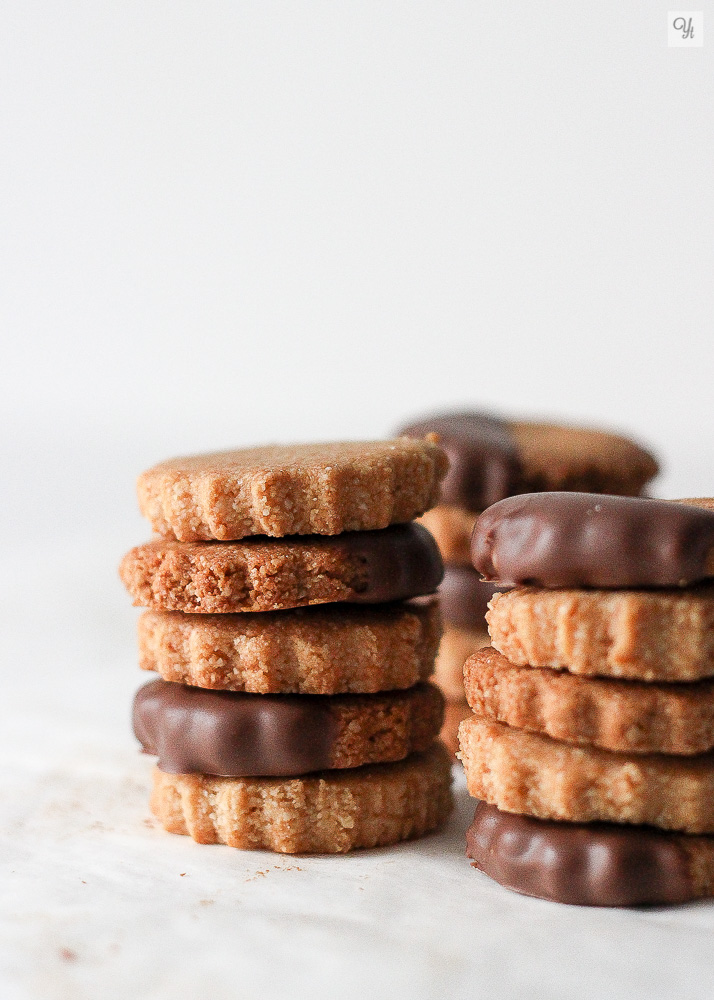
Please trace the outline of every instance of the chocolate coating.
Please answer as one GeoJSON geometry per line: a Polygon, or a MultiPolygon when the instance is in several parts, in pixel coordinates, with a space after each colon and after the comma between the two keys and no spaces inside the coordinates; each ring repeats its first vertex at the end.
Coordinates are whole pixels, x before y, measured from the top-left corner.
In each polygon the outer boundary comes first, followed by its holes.
{"type": "Polygon", "coordinates": [[[159,769],[171,773],[198,773],[229,777],[268,776],[290,777],[326,769],[330,763],[330,752],[337,731],[326,697],[301,695],[260,695],[201,689],[156,679],[145,685],[136,693],[133,709],[134,732],[145,753],[159,756],[159,769]]]}
{"type": "Polygon", "coordinates": [[[488,603],[494,594],[502,589],[481,580],[479,575],[472,567],[447,564],[445,568],[444,577],[439,589],[440,604],[444,621],[452,625],[468,628],[485,627],[485,616],[488,609],[488,603]]]}
{"type": "Polygon", "coordinates": [[[441,487],[441,502],[462,507],[472,511],[479,511],[516,491],[521,471],[515,441],[504,421],[484,413],[465,411],[460,413],[440,414],[402,427],[399,433],[412,437],[423,437],[430,433],[438,433],[440,446],[447,453],[450,465],[441,487]]]}
{"type": "Polygon", "coordinates": [[[681,903],[696,897],[696,893],[686,853],[676,836],[650,827],[600,823],[582,824],[550,821],[504,812],[492,805],[480,801],[467,834],[467,856],[473,859],[476,867],[507,888],[530,896],[575,905],[620,906],[681,903]]]}
{"type": "Polygon", "coordinates": [[[485,579],[508,585],[532,584],[547,587],[587,586],[615,588],[685,586],[712,576],[714,547],[714,511],[685,504],[652,499],[576,493],[554,492],[513,496],[490,507],[478,518],[471,540],[472,563],[485,579]]]}
{"type": "Polygon", "coordinates": [[[384,603],[434,593],[442,580],[444,570],[442,558],[432,535],[421,524],[409,523],[378,530],[350,532],[325,539],[324,544],[339,552],[344,551],[346,562],[355,556],[364,563],[365,583],[352,600],[357,603],[384,603]]]}

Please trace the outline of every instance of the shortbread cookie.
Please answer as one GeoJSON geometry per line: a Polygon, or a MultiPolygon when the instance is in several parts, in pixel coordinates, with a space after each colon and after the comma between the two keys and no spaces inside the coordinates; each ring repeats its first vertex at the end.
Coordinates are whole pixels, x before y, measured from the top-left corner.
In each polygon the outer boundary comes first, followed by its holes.
{"type": "Polygon", "coordinates": [[[464,667],[464,685],[467,700],[476,715],[570,743],[596,746],[612,751],[629,753],[700,754],[714,749],[714,680],[680,684],[662,684],[605,679],[586,679],[549,669],[514,665],[494,649],[485,648],[470,656],[464,667]]]}
{"type": "Polygon", "coordinates": [[[208,615],[147,611],[138,620],[140,667],[158,672],[164,679],[201,687],[263,694],[276,693],[324,694],[365,693],[407,688],[427,678],[432,672],[442,629],[438,601],[432,600],[422,606],[414,602],[384,606],[319,606],[275,612],[208,615]]]}
{"type": "Polygon", "coordinates": [[[492,583],[486,583],[481,580],[479,575],[472,567],[449,565],[444,567],[444,575],[439,588],[439,595],[442,614],[445,623],[467,629],[485,629],[485,618],[489,602],[498,590],[492,583]]]}
{"type": "Polygon", "coordinates": [[[136,605],[162,610],[205,613],[276,610],[314,604],[338,602],[382,603],[434,592],[444,572],[434,539],[419,524],[397,525],[375,532],[355,532],[332,537],[312,536],[288,539],[250,539],[239,542],[190,543],[159,539],[134,548],[121,561],[120,574],[136,605]]]}
{"type": "Polygon", "coordinates": [[[702,585],[689,589],[614,591],[597,590],[520,588],[493,597],[487,617],[493,645],[514,664],[565,669],[576,674],[609,676],[650,681],[690,681],[714,675],[714,585],[702,585]]]}
{"type": "Polygon", "coordinates": [[[459,730],[460,756],[465,768],[469,793],[509,812],[523,813],[542,818],[580,822],[601,821],[635,824],[650,824],[661,828],[696,833],[714,833],[714,753],[694,757],[622,754],[591,747],[577,747],[473,716],[461,723],[459,730]]]}
{"type": "Polygon", "coordinates": [[[198,773],[231,777],[294,776],[330,769],[356,768],[366,764],[392,762],[427,749],[437,737],[443,720],[443,696],[435,686],[423,683],[407,690],[367,695],[264,695],[205,690],[156,679],[140,688],[134,699],[133,717],[134,731],[145,752],[157,756],[160,770],[173,773],[198,773]]]}
{"type": "Polygon", "coordinates": [[[479,412],[457,412],[432,416],[405,426],[401,432],[419,437],[431,432],[437,434],[439,442],[449,456],[450,468],[442,487],[442,502],[474,511],[480,510],[501,499],[515,494],[547,490],[565,490],[628,495],[638,495],[658,470],[657,462],[648,452],[626,438],[597,430],[529,422],[507,422],[479,412]]]}
{"type": "Polygon", "coordinates": [[[667,833],[650,826],[629,826],[602,823],[582,824],[547,821],[500,811],[494,806],[482,802],[477,805],[473,822],[467,833],[467,856],[475,860],[473,865],[507,888],[524,894],[566,904],[596,906],[624,906],[680,903],[714,894],[714,837],[667,833]]]}
{"type": "Polygon", "coordinates": [[[461,722],[472,714],[470,707],[465,701],[446,701],[444,719],[440,734],[440,740],[444,743],[455,762],[459,763],[455,757],[459,747],[458,738],[458,729],[461,722]]]}
{"type": "Polygon", "coordinates": [[[645,498],[602,496],[594,494],[553,492],[513,497],[501,501],[479,516],[471,540],[472,563],[485,579],[506,585],[531,584],[546,587],[684,587],[714,576],[714,508],[714,501],[668,501],[645,498]]]}
{"type": "Polygon", "coordinates": [[[389,441],[266,446],[175,459],[161,463],[141,475],[138,482],[139,506],[157,533],[184,541],[240,539],[250,535],[284,536],[298,534],[336,534],[351,531],[382,528],[413,519],[438,501],[440,481],[446,472],[447,460],[443,452],[433,443],[403,438],[389,441]]]}
{"type": "Polygon", "coordinates": [[[473,530],[478,514],[452,505],[442,504],[426,511],[419,521],[429,530],[434,537],[445,563],[454,565],[471,567],[470,541],[473,530]]]}
{"type": "Polygon", "coordinates": [[[444,632],[437,656],[434,676],[434,680],[444,694],[447,700],[460,702],[464,700],[464,663],[476,650],[489,645],[490,641],[488,633],[482,628],[463,629],[448,625],[444,625],[444,632]]]}
{"type": "Polygon", "coordinates": [[[343,853],[353,849],[391,844],[421,836],[440,825],[451,811],[451,765],[447,750],[438,743],[423,754],[415,754],[404,761],[344,771],[330,771],[304,778],[220,778],[197,775],[172,775],[155,769],[151,809],[168,832],[188,834],[199,843],[221,843],[244,849],[268,849],[282,853],[343,853]]]}

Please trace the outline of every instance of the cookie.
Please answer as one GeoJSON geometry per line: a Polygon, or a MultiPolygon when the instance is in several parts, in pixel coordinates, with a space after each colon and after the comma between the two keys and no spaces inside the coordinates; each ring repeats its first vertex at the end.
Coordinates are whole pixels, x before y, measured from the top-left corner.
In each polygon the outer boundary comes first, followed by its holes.
{"type": "Polygon", "coordinates": [[[422,606],[415,602],[385,606],[319,606],[275,612],[208,615],[147,611],[138,620],[140,668],[158,672],[164,679],[205,688],[264,694],[275,693],[325,694],[366,693],[407,688],[427,678],[432,672],[442,629],[438,601],[432,600],[422,606]]]}
{"type": "Polygon", "coordinates": [[[442,487],[442,502],[472,511],[478,511],[508,496],[537,491],[565,490],[628,495],[638,495],[659,469],[653,456],[627,438],[597,430],[531,422],[507,422],[487,414],[471,411],[438,414],[402,427],[402,433],[418,437],[434,432],[449,458],[450,467],[442,487]]]}
{"type": "Polygon", "coordinates": [[[443,696],[435,686],[424,683],[404,691],[365,695],[264,695],[205,690],[156,679],[140,688],[134,699],[133,717],[134,731],[145,752],[157,756],[160,770],[173,773],[197,773],[230,777],[295,776],[330,769],[356,768],[366,764],[393,762],[427,749],[437,737],[443,720],[443,696]]]}
{"type": "Polygon", "coordinates": [[[438,546],[445,564],[472,567],[470,549],[471,535],[479,514],[451,505],[441,504],[423,513],[420,521],[432,534],[438,546]]]}
{"type": "Polygon", "coordinates": [[[158,534],[188,542],[204,540],[232,541],[253,535],[281,536],[310,534],[333,535],[345,532],[378,529],[413,519],[438,501],[439,484],[446,471],[447,460],[443,452],[433,443],[402,438],[397,440],[257,447],[175,459],[161,463],[139,476],[138,491],[140,508],[158,534]]]}
{"type": "Polygon", "coordinates": [[[487,647],[470,656],[464,667],[464,684],[467,701],[476,715],[570,743],[595,746],[616,752],[694,755],[714,750],[714,680],[683,684],[662,684],[605,679],[587,679],[549,669],[514,665],[494,649],[487,647]]]}
{"type": "Polygon", "coordinates": [[[493,646],[515,664],[566,669],[574,674],[607,676],[652,681],[693,681],[714,675],[714,585],[701,585],[687,589],[614,591],[596,590],[521,588],[494,596],[487,617],[493,646]]]}
{"type": "Polygon", "coordinates": [[[505,887],[530,896],[573,905],[604,906],[630,906],[646,904],[674,904],[714,894],[714,837],[681,835],[664,832],[652,827],[598,823],[580,824],[549,821],[500,811],[494,806],[482,802],[477,805],[473,821],[467,833],[467,856],[474,859],[474,866],[505,887]]]}
{"type": "Polygon", "coordinates": [[[244,849],[268,849],[282,853],[343,853],[356,848],[376,847],[416,838],[440,826],[451,810],[451,765],[447,750],[438,743],[424,753],[412,755],[404,761],[349,770],[324,772],[320,775],[301,778],[221,778],[198,775],[172,775],[155,769],[151,810],[168,832],[188,835],[200,843],[221,843],[244,849]]]}
{"type": "Polygon", "coordinates": [[[433,680],[440,688],[448,701],[464,701],[464,663],[476,650],[489,645],[490,640],[487,632],[482,628],[464,629],[445,624],[443,637],[438,652],[433,680]]]}
{"type": "Polygon", "coordinates": [[[714,833],[714,753],[688,757],[658,754],[640,755],[615,753],[593,747],[578,747],[473,716],[461,723],[459,730],[460,756],[465,768],[469,793],[508,812],[523,813],[541,818],[580,822],[601,821],[632,824],[650,824],[660,828],[695,833],[714,833]]]}
{"type": "Polygon", "coordinates": [[[428,532],[418,524],[398,525],[372,532],[356,532],[330,537],[312,536],[288,539],[250,539],[239,542],[196,543],[156,540],[134,548],[121,560],[120,575],[136,605],[162,610],[205,613],[249,611],[262,612],[332,602],[382,603],[433,593],[441,580],[443,569],[437,547],[428,532]]]}
{"type": "Polygon", "coordinates": [[[481,580],[479,574],[471,567],[448,565],[444,569],[444,575],[439,588],[439,596],[444,622],[462,628],[472,629],[477,628],[483,630],[485,626],[485,618],[489,602],[498,590],[492,583],[486,583],[481,580]]]}
{"type": "Polygon", "coordinates": [[[550,492],[508,498],[497,503],[478,517],[471,542],[472,564],[485,579],[507,585],[537,585],[545,587],[608,587],[612,588],[688,586],[714,576],[714,510],[698,501],[681,502],[629,497],[599,496],[594,494],[550,492]]]}

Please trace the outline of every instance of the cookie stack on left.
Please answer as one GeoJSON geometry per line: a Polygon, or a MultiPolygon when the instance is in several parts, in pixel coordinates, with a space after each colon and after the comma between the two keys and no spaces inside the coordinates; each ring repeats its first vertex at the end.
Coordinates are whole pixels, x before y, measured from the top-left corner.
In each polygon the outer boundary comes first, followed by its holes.
{"type": "Polygon", "coordinates": [[[138,690],[134,706],[134,729],[146,753],[158,755],[151,806],[168,831],[191,835],[195,841],[292,853],[337,853],[415,838],[438,826],[451,809],[449,756],[437,739],[443,716],[443,697],[427,680],[433,669],[441,628],[437,603],[410,601],[436,591],[444,569],[431,534],[412,521],[436,502],[447,462],[444,452],[430,442],[401,439],[392,441],[265,447],[171,460],[143,473],[138,484],[140,507],[160,537],[128,552],[119,573],[136,604],[148,608],[139,623],[140,666],[161,676],[138,690]]]}

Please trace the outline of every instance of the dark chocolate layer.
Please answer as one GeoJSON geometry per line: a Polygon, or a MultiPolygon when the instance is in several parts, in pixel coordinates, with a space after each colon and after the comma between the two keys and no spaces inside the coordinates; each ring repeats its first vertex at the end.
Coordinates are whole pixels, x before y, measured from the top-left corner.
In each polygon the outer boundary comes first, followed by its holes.
{"type": "Polygon", "coordinates": [[[651,499],[589,494],[552,492],[511,497],[492,506],[477,519],[470,546],[473,564],[485,579],[509,585],[531,584],[547,587],[587,586],[616,588],[686,586],[711,576],[714,547],[714,511],[679,503],[651,499]]]}
{"type": "Polygon", "coordinates": [[[466,411],[460,413],[442,414],[403,426],[399,433],[412,437],[422,437],[431,432],[439,435],[439,443],[449,458],[450,466],[441,487],[441,502],[462,507],[472,511],[479,511],[516,491],[521,473],[515,442],[505,421],[484,413],[466,411]]]}
{"type": "Polygon", "coordinates": [[[697,896],[687,857],[678,836],[649,827],[600,823],[584,824],[548,821],[501,811],[494,806],[480,801],[467,834],[467,856],[473,859],[476,867],[507,888],[524,894],[562,903],[596,906],[622,906],[682,903],[697,896]]]}
{"type": "Polygon", "coordinates": [[[344,552],[347,561],[356,556],[363,561],[365,570],[365,583],[352,600],[359,603],[385,603],[434,593],[442,579],[444,570],[440,553],[432,535],[421,524],[409,523],[379,530],[351,532],[319,540],[327,547],[344,552]]]}
{"type": "Polygon", "coordinates": [[[466,628],[486,628],[485,617],[491,597],[500,589],[492,584],[481,580],[479,575],[472,567],[447,564],[439,591],[440,604],[444,621],[449,624],[466,628]]]}
{"type": "Polygon", "coordinates": [[[159,756],[158,765],[162,771],[173,773],[198,773],[228,777],[271,776],[289,777],[327,769],[330,763],[330,754],[336,734],[336,724],[329,710],[329,699],[323,696],[293,695],[260,695],[201,689],[156,679],[138,690],[134,700],[133,715],[134,731],[145,753],[159,756]]]}

